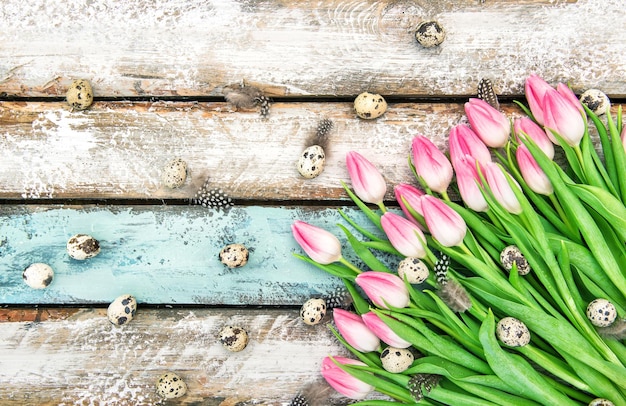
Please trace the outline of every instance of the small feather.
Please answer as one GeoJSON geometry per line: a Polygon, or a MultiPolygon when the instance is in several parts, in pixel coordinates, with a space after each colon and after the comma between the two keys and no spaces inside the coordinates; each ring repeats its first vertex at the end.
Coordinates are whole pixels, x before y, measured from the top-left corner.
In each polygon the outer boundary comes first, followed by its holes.
{"type": "Polygon", "coordinates": [[[438,384],[441,379],[441,375],[429,374],[416,374],[411,377],[408,384],[409,391],[414,400],[418,402],[423,399],[424,393],[428,393],[438,384]]]}
{"type": "Polygon", "coordinates": [[[493,107],[498,110],[500,109],[498,98],[494,90],[491,80],[483,78],[480,81],[478,85],[477,96],[489,104],[493,107]]]}
{"type": "Polygon", "coordinates": [[[346,309],[350,307],[353,301],[352,297],[348,291],[345,287],[337,287],[330,295],[325,298],[326,302],[327,309],[333,309],[335,308],[346,309]]]}
{"type": "Polygon", "coordinates": [[[328,406],[330,397],[333,391],[326,381],[322,380],[319,380],[312,383],[307,384],[303,390],[296,395],[289,405],[290,406],[328,406]]]}
{"type": "Polygon", "coordinates": [[[255,87],[243,84],[241,85],[232,85],[224,87],[223,93],[226,100],[237,108],[248,109],[252,109],[260,105],[260,112],[261,116],[266,117],[269,115],[270,99],[264,95],[262,91],[255,87]]]}
{"type": "Polygon", "coordinates": [[[437,291],[437,293],[440,298],[449,308],[455,312],[462,313],[471,307],[471,301],[469,296],[464,287],[454,280],[448,280],[446,284],[442,285],[437,291]]]}
{"type": "Polygon", "coordinates": [[[197,192],[192,200],[192,203],[208,208],[220,210],[222,209],[226,210],[233,206],[234,204],[232,200],[223,190],[215,188],[211,188],[210,180],[208,178],[197,192]]]}
{"type": "Polygon", "coordinates": [[[437,259],[434,265],[434,270],[436,277],[438,283],[442,286],[447,283],[447,276],[448,268],[450,263],[450,259],[446,254],[441,254],[441,258],[437,259]]]}
{"type": "Polygon", "coordinates": [[[332,120],[324,118],[318,122],[315,133],[308,137],[306,141],[306,147],[314,145],[319,145],[323,150],[327,151],[328,141],[328,135],[333,128],[334,124],[332,120]]]}
{"type": "Polygon", "coordinates": [[[622,340],[626,339],[626,319],[617,319],[609,327],[598,328],[598,332],[602,337],[610,339],[622,340]]]}

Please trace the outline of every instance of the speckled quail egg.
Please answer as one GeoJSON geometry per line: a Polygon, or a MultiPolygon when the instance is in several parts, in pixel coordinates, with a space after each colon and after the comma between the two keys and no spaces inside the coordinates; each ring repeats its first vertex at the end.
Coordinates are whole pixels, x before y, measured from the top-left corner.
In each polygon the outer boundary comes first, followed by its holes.
{"type": "Polygon", "coordinates": [[[187,390],[187,386],[180,376],[172,372],[168,372],[160,376],[157,382],[156,387],[156,391],[158,395],[166,399],[172,399],[181,397],[185,395],[187,390]]]}
{"type": "Polygon", "coordinates": [[[428,278],[429,274],[429,270],[427,266],[418,258],[414,257],[406,257],[399,263],[397,273],[404,281],[405,277],[410,284],[419,284],[423,282],[428,278]]]}
{"type": "Polygon", "coordinates": [[[387,108],[387,104],[384,98],[380,95],[367,92],[363,92],[357,96],[354,102],[354,108],[358,117],[365,119],[374,119],[379,117],[384,114],[387,108]]]}
{"type": "Polygon", "coordinates": [[[530,272],[531,268],[527,260],[522,253],[518,247],[514,245],[510,245],[503,249],[500,255],[500,260],[501,264],[506,271],[510,272],[514,264],[517,266],[518,274],[522,275],[526,275],[530,272]]]}
{"type": "Polygon", "coordinates": [[[589,89],[580,95],[580,102],[589,108],[594,114],[599,115],[605,114],[608,108],[610,108],[611,103],[607,95],[601,91],[597,89],[589,89]]]}
{"type": "Polygon", "coordinates": [[[519,347],[527,345],[530,341],[530,333],[526,325],[521,321],[512,317],[504,317],[496,324],[496,334],[499,340],[509,347],[519,347]]]}
{"type": "Polygon", "coordinates": [[[68,240],[66,248],[70,257],[77,260],[83,260],[94,257],[100,253],[100,245],[98,240],[89,235],[83,234],[76,234],[68,240]]]}
{"type": "Polygon", "coordinates": [[[187,176],[187,163],[180,158],[175,158],[167,163],[163,169],[161,176],[162,183],[167,187],[173,189],[178,188],[184,184],[187,176]]]}
{"type": "Polygon", "coordinates": [[[393,373],[401,373],[408,369],[412,364],[414,360],[414,355],[409,349],[403,348],[397,348],[389,346],[382,351],[380,358],[383,368],[387,371],[393,373]]]}
{"type": "Polygon", "coordinates": [[[445,31],[443,27],[436,21],[422,21],[418,26],[415,33],[415,37],[418,43],[424,47],[429,48],[434,47],[440,45],[444,41],[445,37],[445,31]]]}
{"type": "Polygon", "coordinates": [[[588,318],[594,326],[601,327],[608,327],[614,322],[617,317],[617,311],[614,305],[608,300],[600,298],[597,298],[589,303],[586,310],[586,314],[588,318]]]}
{"type": "Polygon", "coordinates": [[[306,301],[302,306],[300,310],[300,317],[306,325],[315,325],[321,322],[324,318],[326,316],[327,310],[326,300],[319,298],[313,298],[306,301]]]}
{"type": "Polygon", "coordinates": [[[238,352],[243,350],[247,346],[249,338],[248,339],[248,334],[245,329],[235,326],[224,326],[219,333],[219,340],[223,347],[232,352],[238,352]]]}
{"type": "Polygon", "coordinates": [[[34,289],[43,289],[50,285],[53,279],[54,275],[53,269],[49,265],[42,263],[33,263],[24,270],[22,274],[23,279],[25,283],[29,286],[34,289]]]}
{"type": "Polygon", "coordinates": [[[597,399],[593,399],[588,405],[589,406],[614,406],[614,403],[607,399],[601,398],[595,398],[597,399]]]}
{"type": "Polygon", "coordinates": [[[91,85],[87,80],[83,79],[79,79],[72,82],[66,94],[66,99],[68,103],[73,109],[78,110],[84,110],[88,108],[93,102],[93,91],[91,85]]]}
{"type": "Polygon", "coordinates": [[[219,254],[220,261],[225,265],[230,268],[236,268],[244,266],[247,262],[249,258],[249,251],[244,245],[240,244],[229,244],[222,249],[219,254]]]}
{"type": "Polygon", "coordinates": [[[131,295],[125,294],[118,297],[108,306],[107,313],[108,318],[111,323],[120,326],[129,322],[134,318],[137,307],[137,300],[131,295]]]}
{"type": "Polygon", "coordinates": [[[297,168],[299,173],[305,178],[309,179],[314,178],[321,174],[324,168],[326,158],[325,153],[322,147],[318,145],[313,145],[306,148],[301,155],[298,161],[297,168]]]}

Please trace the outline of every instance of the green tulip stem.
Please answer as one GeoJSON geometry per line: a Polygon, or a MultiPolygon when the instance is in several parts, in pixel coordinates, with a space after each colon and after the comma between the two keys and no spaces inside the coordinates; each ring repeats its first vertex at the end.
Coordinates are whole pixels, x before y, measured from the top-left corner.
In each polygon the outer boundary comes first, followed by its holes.
{"type": "Polygon", "coordinates": [[[384,202],[381,201],[378,205],[379,208],[383,214],[387,212],[386,205],[385,207],[384,202]]]}
{"type": "Polygon", "coordinates": [[[569,218],[564,211],[560,203],[556,197],[555,193],[552,193],[548,196],[553,206],[559,215],[561,219],[568,229],[574,234],[578,234],[575,228],[572,224],[569,218]]]}
{"type": "Polygon", "coordinates": [[[341,257],[339,260],[340,263],[344,265],[358,274],[362,273],[362,271],[354,265],[345,259],[346,258],[341,257]]]}

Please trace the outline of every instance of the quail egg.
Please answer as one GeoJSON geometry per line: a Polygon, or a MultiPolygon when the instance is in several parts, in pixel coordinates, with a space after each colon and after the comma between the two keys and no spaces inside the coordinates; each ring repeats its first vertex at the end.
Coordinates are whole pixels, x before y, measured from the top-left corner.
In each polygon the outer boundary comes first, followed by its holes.
{"type": "Polygon", "coordinates": [[[611,103],[607,95],[601,91],[597,89],[589,89],[580,95],[580,102],[589,108],[594,114],[599,115],[605,114],[608,108],[610,108],[611,103]]]}
{"type": "Polygon", "coordinates": [[[321,174],[324,168],[325,160],[325,153],[322,147],[318,145],[312,145],[305,149],[298,160],[297,168],[299,173],[305,178],[309,179],[314,178],[321,174]]]}
{"type": "Polygon", "coordinates": [[[246,330],[240,327],[232,326],[225,326],[219,333],[219,340],[223,347],[232,352],[238,352],[243,350],[247,346],[249,338],[246,330]]]}
{"type": "Polygon", "coordinates": [[[70,257],[77,260],[83,260],[94,257],[100,253],[100,245],[98,240],[89,235],[83,234],[76,234],[68,240],[66,248],[70,257]]]}
{"type": "Polygon", "coordinates": [[[384,98],[380,95],[367,92],[363,92],[357,96],[354,102],[354,108],[358,117],[365,119],[374,119],[379,117],[384,114],[387,108],[387,104],[384,98]]]}
{"type": "Polygon", "coordinates": [[[595,398],[597,399],[593,399],[588,405],[589,406],[614,406],[614,403],[607,399],[601,398],[595,398]]]}
{"type": "Polygon", "coordinates": [[[427,266],[418,258],[414,257],[406,257],[399,263],[397,273],[404,281],[405,277],[410,284],[419,284],[423,282],[428,278],[429,274],[429,270],[427,266]]]}
{"type": "Polygon", "coordinates": [[[53,279],[54,275],[53,269],[49,265],[42,263],[33,263],[24,270],[22,274],[23,279],[25,283],[29,286],[34,289],[43,289],[50,285],[53,279]]]}
{"type": "Polygon", "coordinates": [[[220,261],[225,265],[230,268],[236,268],[244,266],[247,262],[249,258],[249,251],[244,245],[240,244],[229,244],[222,249],[219,254],[220,261]]]}
{"type": "Polygon", "coordinates": [[[525,275],[529,273],[531,269],[528,262],[518,247],[514,245],[510,245],[503,249],[500,255],[500,260],[501,264],[506,271],[510,272],[514,264],[517,266],[518,274],[521,275],[525,275]]]}
{"type": "Polygon", "coordinates": [[[403,348],[397,348],[389,346],[382,351],[380,358],[383,368],[387,371],[393,373],[401,373],[408,369],[412,364],[414,360],[414,355],[409,349],[403,348]]]}
{"type": "Polygon", "coordinates": [[[180,158],[175,158],[167,163],[163,169],[161,179],[164,185],[169,188],[178,188],[184,184],[187,176],[187,163],[180,158]]]}
{"type": "Polygon", "coordinates": [[[160,376],[157,382],[156,389],[157,394],[162,397],[166,399],[172,399],[181,397],[185,395],[187,390],[187,387],[185,383],[180,377],[180,376],[172,372],[168,372],[160,376]]]}
{"type": "Polygon", "coordinates": [[[118,297],[108,306],[107,313],[108,318],[111,323],[120,326],[129,322],[134,318],[137,307],[136,299],[132,295],[126,294],[118,297]]]}
{"type": "Polygon", "coordinates": [[[496,324],[496,334],[499,340],[509,347],[519,347],[527,345],[530,341],[530,333],[526,325],[521,321],[512,317],[504,317],[496,324]]]}
{"type": "Polygon", "coordinates": [[[326,300],[319,298],[313,298],[306,301],[302,306],[300,310],[300,317],[306,325],[315,325],[321,322],[324,318],[326,316],[327,310],[326,300]]]}
{"type": "Polygon", "coordinates": [[[617,317],[617,311],[614,305],[610,301],[601,298],[597,298],[589,303],[586,310],[586,314],[588,318],[594,326],[601,327],[608,327],[614,322],[617,317]]]}
{"type": "Polygon", "coordinates": [[[429,48],[434,47],[440,45],[444,41],[445,37],[445,31],[443,27],[436,21],[424,21],[419,24],[417,28],[415,33],[415,37],[418,43],[424,47],[429,48]]]}
{"type": "Polygon", "coordinates": [[[79,79],[72,82],[66,94],[66,99],[68,103],[73,109],[78,110],[84,110],[88,108],[93,102],[93,92],[92,88],[90,84],[87,80],[83,79],[79,79]]]}

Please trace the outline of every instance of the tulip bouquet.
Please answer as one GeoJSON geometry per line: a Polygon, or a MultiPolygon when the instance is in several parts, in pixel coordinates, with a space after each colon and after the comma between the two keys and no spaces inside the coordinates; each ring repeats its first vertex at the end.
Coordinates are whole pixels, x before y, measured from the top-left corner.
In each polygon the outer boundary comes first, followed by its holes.
{"type": "Polygon", "coordinates": [[[626,155],[622,137],[621,108],[614,120],[608,108],[603,119],[581,104],[564,83],[554,88],[534,74],[526,80],[525,90],[528,106],[518,104],[527,116],[511,119],[481,99],[470,99],[464,108],[470,125],[460,124],[451,129],[449,137],[449,158],[424,136],[414,137],[409,163],[419,185],[399,184],[393,189],[401,210],[388,210],[383,201],[387,188],[383,177],[372,163],[355,151],[345,157],[352,187],[343,187],[373,225],[365,227],[341,212],[348,225],[338,225],[360,260],[354,263],[344,258],[340,241],[330,232],[297,220],[292,227],[293,235],[307,255],[295,255],[342,279],[353,300],[352,310],[334,308],[332,331],[354,357],[329,356],[323,360],[321,373],[334,390],[365,405],[384,405],[393,403],[437,405],[626,405],[626,275],[626,155]],[[588,131],[592,124],[599,139],[600,151],[595,150],[588,131]],[[365,399],[372,390],[388,396],[390,400],[365,399]],[[463,202],[453,202],[447,194],[454,187],[463,202]],[[564,163],[554,163],[555,146],[561,149],[564,163]]]}

